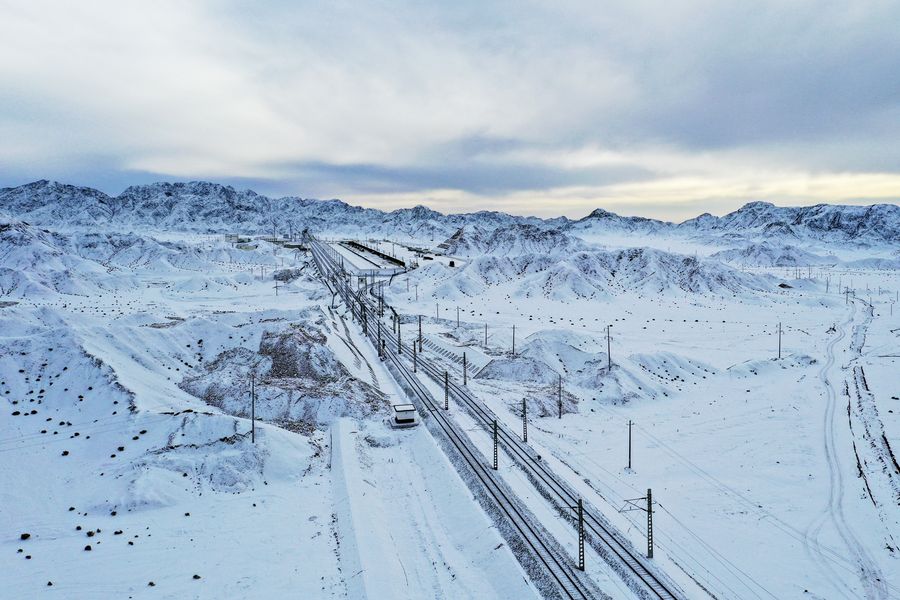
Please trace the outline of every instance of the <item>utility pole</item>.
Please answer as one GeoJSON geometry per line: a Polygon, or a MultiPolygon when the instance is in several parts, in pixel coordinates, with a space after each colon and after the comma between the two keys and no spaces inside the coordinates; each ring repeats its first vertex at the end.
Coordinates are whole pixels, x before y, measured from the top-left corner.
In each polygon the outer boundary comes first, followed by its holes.
{"type": "Polygon", "coordinates": [[[444,376],[444,385],[445,397],[444,410],[449,410],[449,386],[448,373],[445,369],[444,376]]]}
{"type": "Polygon", "coordinates": [[[255,388],[255,371],[251,373],[251,438],[251,442],[255,445],[255,401],[256,397],[255,388]]]}
{"type": "Polygon", "coordinates": [[[279,282],[277,278],[274,279],[275,283],[274,287],[275,289],[275,295],[278,296],[279,282]]]}
{"type": "Polygon", "coordinates": [[[583,501],[580,497],[578,500],[578,538],[579,545],[578,549],[579,555],[578,570],[585,571],[584,532],[583,501]]]}
{"type": "Polygon", "coordinates": [[[515,325],[513,325],[512,328],[512,354],[514,358],[515,356],[515,325]]]}
{"type": "Polygon", "coordinates": [[[522,402],[523,420],[523,442],[527,443],[527,406],[526,399],[523,398],[522,402]]]}
{"type": "Polygon", "coordinates": [[[458,306],[456,307],[457,319],[457,328],[461,327],[460,326],[460,314],[459,312],[460,310],[458,306]]]}
{"type": "Polygon", "coordinates": [[[561,384],[561,373],[558,376],[558,406],[559,414],[558,418],[561,419],[562,415],[562,407],[561,384]]]}
{"type": "Polygon", "coordinates": [[[648,488],[646,497],[626,499],[624,505],[618,512],[623,513],[638,510],[647,512],[647,558],[652,560],[654,547],[653,538],[653,524],[652,520],[653,512],[652,490],[648,488]],[[646,500],[646,508],[636,502],[646,500]]]}
{"type": "Polygon", "coordinates": [[[360,309],[362,325],[364,335],[368,337],[367,316],[368,312],[362,298],[360,298],[360,309]]]}
{"type": "Polygon", "coordinates": [[[652,502],[652,492],[650,488],[648,488],[647,495],[647,519],[648,517],[647,530],[648,556],[649,560],[653,558],[653,551],[654,547],[653,540],[653,524],[652,519],[653,515],[652,502]]]}
{"type": "Polygon", "coordinates": [[[484,344],[485,348],[487,348],[488,328],[487,324],[485,322],[484,329],[484,344]]]}
{"type": "Polygon", "coordinates": [[[419,352],[423,352],[422,341],[422,317],[420,314],[418,317],[418,336],[419,348],[419,352]]]}
{"type": "Polygon", "coordinates": [[[630,419],[628,422],[628,470],[631,470],[632,466],[632,429],[633,423],[630,419]]]}
{"type": "Polygon", "coordinates": [[[782,359],[781,358],[781,345],[782,329],[781,322],[779,322],[778,325],[778,360],[782,359]]]}
{"type": "Polygon", "coordinates": [[[498,426],[497,421],[495,418],[493,421],[493,469],[498,471],[498,426]]]}
{"type": "Polygon", "coordinates": [[[417,354],[415,341],[412,345],[413,363],[413,373],[417,372],[417,354]]]}
{"type": "Polygon", "coordinates": [[[608,324],[607,329],[607,336],[608,358],[608,371],[611,371],[611,339],[610,341],[611,335],[610,331],[611,327],[611,324],[608,324]]]}
{"type": "Polygon", "coordinates": [[[400,318],[398,313],[396,318],[397,322],[397,349],[398,355],[402,355],[401,335],[400,324],[400,318]]]}
{"type": "Polygon", "coordinates": [[[467,353],[463,352],[463,384],[467,386],[467,365],[466,354],[467,353]]]}

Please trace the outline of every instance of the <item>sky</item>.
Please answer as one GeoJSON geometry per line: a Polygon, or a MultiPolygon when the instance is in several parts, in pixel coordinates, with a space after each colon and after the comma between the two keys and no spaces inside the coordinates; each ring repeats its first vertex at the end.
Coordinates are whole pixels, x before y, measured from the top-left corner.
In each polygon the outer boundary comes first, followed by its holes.
{"type": "Polygon", "coordinates": [[[333,198],[385,210],[420,204],[445,212],[500,210],[517,214],[581,217],[595,208],[679,221],[707,211],[719,215],[758,199],[782,205],[900,203],[900,1],[666,1],[580,2],[375,0],[352,2],[256,1],[0,0],[0,187],[47,178],[119,194],[126,186],[161,181],[210,180],[270,195],[333,198]]]}

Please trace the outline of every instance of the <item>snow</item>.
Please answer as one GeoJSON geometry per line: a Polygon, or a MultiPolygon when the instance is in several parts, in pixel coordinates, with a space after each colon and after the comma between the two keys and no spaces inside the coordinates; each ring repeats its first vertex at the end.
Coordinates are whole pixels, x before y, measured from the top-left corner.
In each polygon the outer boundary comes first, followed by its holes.
{"type": "MultiPolygon", "coordinates": [[[[596,211],[583,220],[546,220],[492,213],[445,215],[420,207],[386,213],[333,201],[274,199],[203,182],[133,186],[117,197],[57,183],[37,182],[0,191],[0,453],[0,588],[11,597],[119,598],[143,597],[528,598],[540,595],[506,540],[426,426],[394,431],[385,424],[393,405],[410,401],[343,307],[318,279],[308,254],[260,239],[241,248],[223,234],[298,236],[305,228],[340,240],[357,239],[409,262],[462,229],[439,258],[383,280],[385,300],[399,312],[404,341],[415,339],[421,315],[426,355],[460,381],[463,351],[469,362],[468,388],[513,432],[521,429],[523,398],[528,406],[529,445],[556,474],[594,506],[639,549],[646,547],[644,512],[620,512],[627,501],[653,491],[657,566],[691,597],[766,598],[899,597],[900,549],[900,390],[896,374],[900,357],[900,219],[897,206],[783,208],[755,202],[721,218],[707,214],[678,225],[596,211]],[[249,380],[256,377],[256,443],[251,440],[249,380]],[[627,467],[630,422],[632,467],[627,467]]],[[[577,555],[574,529],[503,453],[498,475],[569,557],[577,555]]],[[[634,598],[634,590],[590,548],[587,573],[610,598],[634,598]]],[[[492,439],[470,415],[452,403],[448,413],[487,461],[492,439]]],[[[423,385],[442,400],[442,385],[422,376],[423,385]]]]}
{"type": "Polygon", "coordinates": [[[355,564],[365,561],[364,590],[373,597],[390,588],[394,597],[419,597],[426,588],[433,597],[474,597],[485,591],[497,597],[534,597],[536,593],[513,556],[456,473],[424,431],[396,433],[382,425],[391,404],[404,400],[374,355],[327,304],[330,299],[301,256],[279,249],[232,252],[228,244],[214,238],[184,236],[166,264],[150,259],[164,243],[149,235],[121,236],[41,231],[17,222],[15,238],[3,237],[4,263],[31,283],[52,276],[55,285],[19,287],[4,295],[0,316],[0,391],[3,399],[1,451],[5,457],[0,488],[0,552],[4,558],[0,586],[10,597],[120,598],[125,597],[359,597],[355,564]],[[342,470],[332,469],[332,430],[352,421],[365,429],[380,446],[357,452],[357,441],[343,446],[342,470]],[[256,443],[250,441],[246,370],[253,365],[259,373],[256,443]],[[273,293],[271,266],[284,260],[303,274],[273,293]],[[352,478],[359,514],[353,522],[334,500],[352,478]],[[394,575],[398,559],[407,571],[401,580],[386,582],[379,573],[394,575]],[[375,533],[350,523],[379,523],[375,533]],[[141,248],[125,258],[120,248],[141,248]],[[268,264],[266,280],[257,274],[268,264]],[[408,507],[401,519],[396,507],[408,507]],[[359,559],[348,548],[359,546],[359,559]]]}

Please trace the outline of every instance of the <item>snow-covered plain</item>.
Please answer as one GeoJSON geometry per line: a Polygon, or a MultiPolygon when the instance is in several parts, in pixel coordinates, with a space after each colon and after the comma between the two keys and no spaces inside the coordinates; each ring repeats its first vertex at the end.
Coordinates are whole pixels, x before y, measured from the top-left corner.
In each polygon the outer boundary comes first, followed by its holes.
{"type": "MultiPolygon", "coordinates": [[[[513,430],[521,429],[521,401],[528,403],[529,442],[553,469],[642,549],[646,514],[619,510],[653,488],[656,563],[691,598],[900,598],[900,370],[900,253],[897,207],[782,209],[756,203],[722,218],[706,216],[678,225],[595,212],[583,221],[524,219],[496,213],[445,216],[420,208],[381,214],[332,202],[274,200],[209,184],[160,184],[131,189],[116,199],[82,188],[39,182],[0,193],[0,315],[0,456],[0,595],[18,598],[229,597],[522,598],[540,595],[500,533],[424,427],[397,431],[384,425],[391,405],[407,399],[338,299],[335,307],[308,254],[256,239],[241,250],[222,234],[272,235],[264,210],[284,212],[276,233],[309,231],[336,239],[360,239],[412,262],[463,228],[441,251],[446,255],[384,280],[385,300],[400,313],[404,339],[414,339],[422,316],[426,354],[461,380],[459,358],[465,351],[472,367],[467,386],[513,430]],[[256,442],[251,442],[250,374],[256,385],[256,442]],[[632,467],[628,469],[628,421],[632,421],[632,467]],[[782,324],[782,358],[778,360],[778,322],[782,324]]],[[[500,474],[571,556],[577,554],[574,534],[503,455],[500,474]]],[[[636,595],[590,550],[586,571],[611,598],[636,595]]],[[[450,413],[487,457],[491,440],[462,409],[450,413]]]]}

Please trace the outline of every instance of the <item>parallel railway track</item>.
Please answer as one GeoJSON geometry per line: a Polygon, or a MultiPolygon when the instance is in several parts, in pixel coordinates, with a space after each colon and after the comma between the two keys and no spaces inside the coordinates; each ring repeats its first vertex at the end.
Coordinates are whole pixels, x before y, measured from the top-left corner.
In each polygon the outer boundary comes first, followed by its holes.
{"type": "MultiPolygon", "coordinates": [[[[516,506],[497,484],[493,470],[486,466],[465,436],[406,365],[404,359],[412,364],[411,344],[399,341],[394,333],[381,324],[378,305],[365,294],[355,294],[341,276],[339,267],[316,240],[311,245],[316,262],[324,278],[329,279],[358,320],[367,325],[365,333],[375,345],[384,340],[384,354],[424,407],[431,415],[510,521],[516,524],[516,528],[549,571],[553,573],[562,590],[568,590],[564,582],[573,580],[566,573],[572,571],[543,546],[541,538],[529,529],[528,520],[516,512],[516,506]]],[[[535,484],[542,487],[545,495],[560,508],[570,508],[578,502],[579,496],[541,461],[534,451],[507,428],[488,407],[463,386],[450,379],[447,390],[487,432],[492,431],[494,421],[498,421],[498,440],[508,454],[535,484]]],[[[584,520],[587,539],[596,550],[614,562],[637,583],[640,595],[661,600],[676,600],[684,597],[682,592],[656,572],[628,541],[601,517],[598,509],[584,503],[584,520]]],[[[433,361],[419,354],[416,366],[439,385],[444,385],[444,370],[433,361]]],[[[590,597],[571,594],[570,597],[590,597]]]]}
{"type": "MultiPolygon", "coordinates": [[[[519,504],[485,462],[466,436],[441,408],[428,391],[394,352],[384,352],[400,379],[400,383],[409,390],[422,409],[432,416],[438,428],[479,484],[487,497],[527,547],[530,553],[552,580],[555,595],[564,598],[587,600],[597,595],[569,561],[562,557],[559,552],[532,523],[519,504]]],[[[313,254],[320,271],[326,278],[335,273],[337,267],[327,254],[317,247],[318,242],[313,242],[313,254]]],[[[367,311],[372,311],[372,307],[355,301],[346,285],[332,280],[338,292],[361,321],[360,305],[367,311]]],[[[374,345],[386,336],[387,330],[373,313],[372,319],[376,326],[367,328],[366,335],[374,345]]]]}

